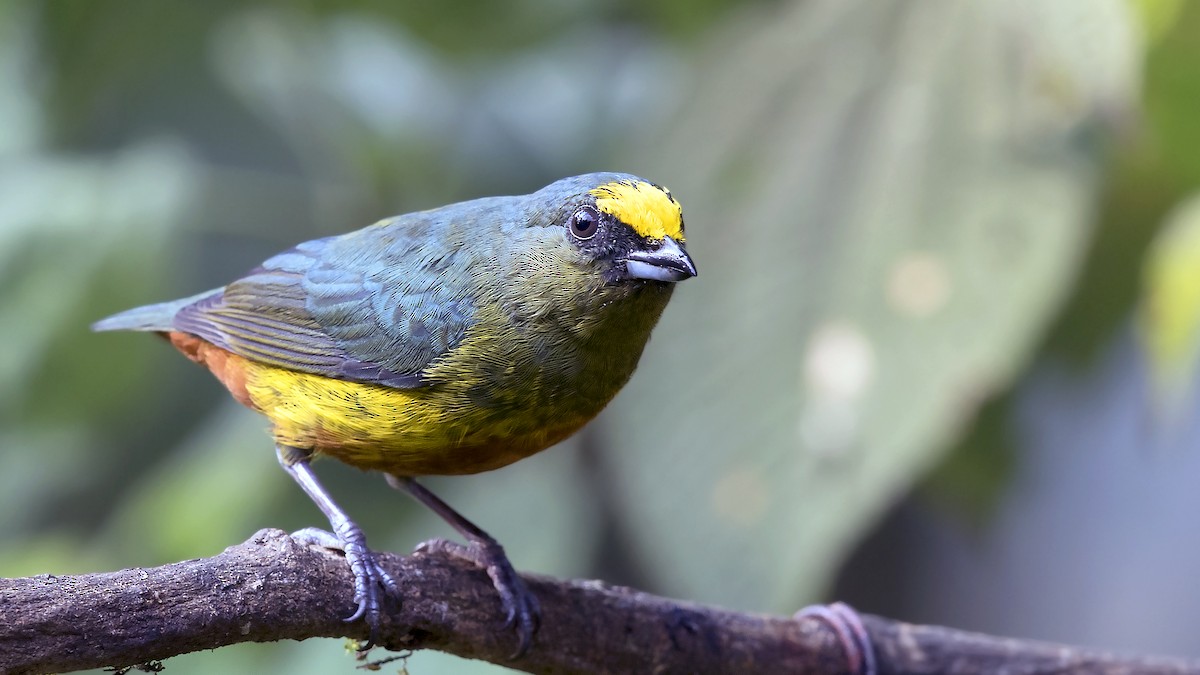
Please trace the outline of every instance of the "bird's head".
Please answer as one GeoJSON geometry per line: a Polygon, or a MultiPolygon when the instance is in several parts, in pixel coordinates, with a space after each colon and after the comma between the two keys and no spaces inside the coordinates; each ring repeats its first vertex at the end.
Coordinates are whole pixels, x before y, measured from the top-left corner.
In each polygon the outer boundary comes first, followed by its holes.
{"type": "Polygon", "coordinates": [[[551,224],[563,228],[566,241],[580,254],[579,259],[600,270],[606,284],[668,285],[697,275],[696,267],[685,249],[684,224],[680,205],[667,189],[629,174],[599,173],[565,179],[549,186],[540,192],[560,197],[551,224]]]}

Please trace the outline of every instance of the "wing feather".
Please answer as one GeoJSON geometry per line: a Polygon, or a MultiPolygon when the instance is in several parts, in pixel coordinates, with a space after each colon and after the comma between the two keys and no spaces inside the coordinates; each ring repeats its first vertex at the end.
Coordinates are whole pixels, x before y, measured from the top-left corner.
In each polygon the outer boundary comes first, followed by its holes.
{"type": "Polygon", "coordinates": [[[448,271],[454,251],[430,257],[428,249],[438,248],[438,228],[431,227],[426,214],[412,214],[346,235],[308,242],[276,256],[227,287],[179,310],[173,318],[173,328],[198,336],[232,352],[271,365],[309,373],[400,388],[421,387],[421,373],[436,358],[459,343],[472,323],[475,305],[471,290],[469,266],[448,271]]]}

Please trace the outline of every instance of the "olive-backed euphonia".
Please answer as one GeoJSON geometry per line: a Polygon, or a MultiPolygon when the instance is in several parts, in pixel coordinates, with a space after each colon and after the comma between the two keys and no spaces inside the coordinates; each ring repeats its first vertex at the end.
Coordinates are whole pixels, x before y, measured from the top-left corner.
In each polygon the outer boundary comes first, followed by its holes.
{"type": "Polygon", "coordinates": [[[376,561],[360,529],[322,487],[309,466],[313,457],[330,456],[359,468],[383,472],[392,486],[405,491],[443,517],[471,543],[470,557],[486,567],[519,638],[518,654],[528,647],[537,622],[538,606],[496,541],[413,480],[415,476],[476,473],[501,467],[562,441],[596,415],[629,379],[676,283],[697,273],[686,251],[681,207],[668,190],[630,174],[597,173],[562,179],[530,195],[485,198],[390,218],[355,232],[306,242],[273,257],[229,285],[184,299],[132,309],[95,323],[94,330],[156,331],[190,359],[207,367],[238,401],[270,419],[279,462],[326,515],[353,574],[357,610],[348,620],[366,617],[374,634],[380,615],[380,592],[396,591],[395,583],[376,561]]]}

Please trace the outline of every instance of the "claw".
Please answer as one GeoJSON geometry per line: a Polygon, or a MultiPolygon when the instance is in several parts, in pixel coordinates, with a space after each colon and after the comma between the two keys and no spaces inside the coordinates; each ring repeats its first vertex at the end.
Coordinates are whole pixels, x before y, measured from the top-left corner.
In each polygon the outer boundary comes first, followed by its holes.
{"type": "Polygon", "coordinates": [[[540,625],[540,606],[536,597],[527,587],[508,559],[502,547],[493,540],[489,542],[474,541],[466,546],[440,539],[424,542],[417,547],[420,552],[441,552],[465,560],[485,569],[499,595],[505,615],[504,629],[517,629],[518,646],[510,658],[515,660],[527,653],[532,644],[532,639],[540,625]]]}
{"type": "Polygon", "coordinates": [[[333,533],[315,528],[306,528],[293,534],[294,538],[302,542],[342,552],[345,556],[354,578],[354,600],[357,604],[357,610],[343,620],[349,623],[365,618],[370,628],[370,637],[360,651],[366,651],[373,646],[378,635],[382,604],[379,592],[399,596],[399,587],[387,571],[378,563],[377,555],[367,547],[364,534],[352,522],[339,527],[340,533],[333,533]]]}
{"type": "Polygon", "coordinates": [[[470,542],[470,546],[451,545],[443,540],[437,540],[421,545],[426,550],[441,550],[484,567],[500,597],[505,614],[505,629],[517,629],[518,645],[511,658],[516,659],[524,655],[531,646],[533,636],[540,624],[540,608],[536,598],[528,589],[507,558],[501,545],[483,530],[460,514],[439,498],[409,476],[386,475],[389,485],[405,492],[440,516],[470,542]]]}
{"type": "Polygon", "coordinates": [[[494,549],[485,549],[481,555],[488,561],[484,565],[501,599],[505,612],[505,629],[516,629],[518,637],[518,646],[510,658],[517,659],[524,655],[532,645],[532,636],[538,629],[540,622],[540,607],[536,597],[530,592],[505,555],[502,548],[497,545],[494,549]]]}

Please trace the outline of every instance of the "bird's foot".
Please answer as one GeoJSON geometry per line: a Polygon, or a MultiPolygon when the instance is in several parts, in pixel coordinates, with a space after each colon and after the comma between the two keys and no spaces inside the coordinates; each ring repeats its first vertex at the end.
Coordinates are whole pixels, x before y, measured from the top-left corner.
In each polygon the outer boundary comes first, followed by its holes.
{"type": "Polygon", "coordinates": [[[511,658],[516,659],[525,654],[531,645],[533,635],[540,625],[540,607],[536,597],[527,587],[508,559],[501,545],[493,540],[489,542],[473,542],[468,546],[438,538],[421,543],[416,549],[418,553],[444,553],[473,563],[485,569],[500,597],[505,614],[505,628],[515,628],[518,638],[518,646],[511,658]]]}
{"type": "Polygon", "coordinates": [[[378,636],[384,596],[388,594],[399,597],[399,588],[395,581],[379,563],[376,554],[367,547],[365,537],[360,529],[351,522],[339,528],[340,532],[334,533],[316,528],[305,528],[291,535],[298,541],[343,552],[354,578],[354,600],[357,604],[357,610],[344,620],[349,623],[364,618],[370,629],[370,637],[359,651],[367,651],[373,646],[378,636]]]}
{"type": "Polygon", "coordinates": [[[872,642],[859,614],[850,606],[840,602],[827,605],[811,605],[795,612],[794,619],[809,618],[823,622],[836,634],[846,656],[848,672],[863,675],[877,675],[876,661],[872,642]]]}

